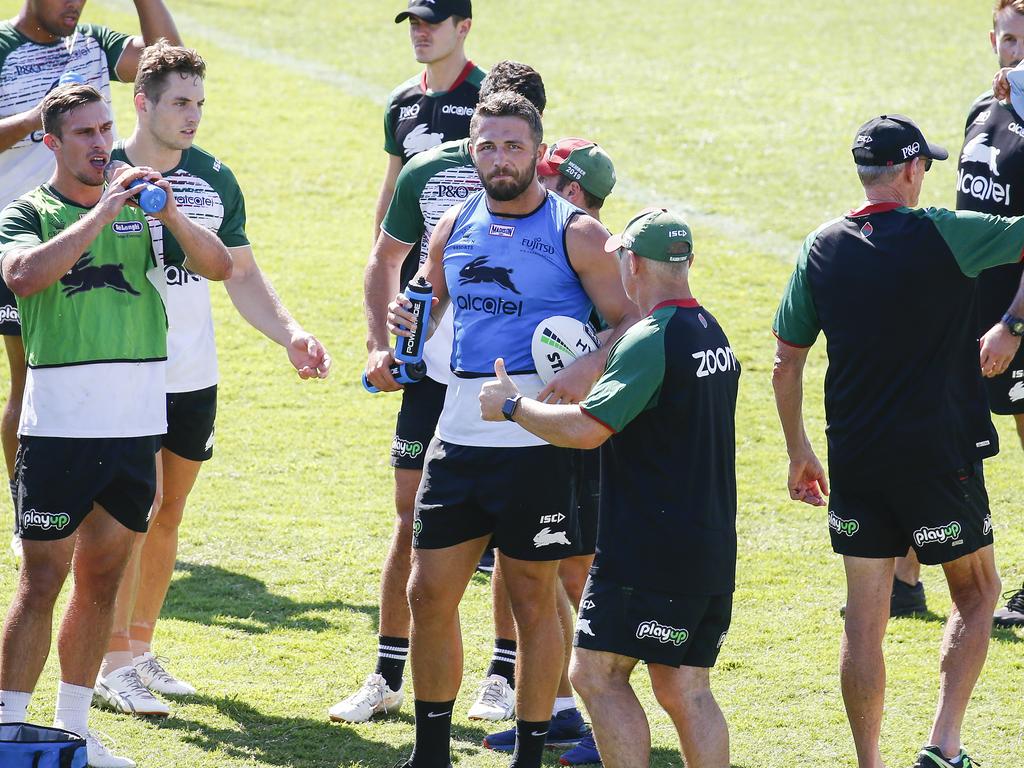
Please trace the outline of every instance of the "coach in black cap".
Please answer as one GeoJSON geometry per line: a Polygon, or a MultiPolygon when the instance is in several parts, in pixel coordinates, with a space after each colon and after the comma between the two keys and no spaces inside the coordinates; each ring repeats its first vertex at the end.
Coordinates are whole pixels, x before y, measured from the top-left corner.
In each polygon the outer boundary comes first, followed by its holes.
{"type": "Polygon", "coordinates": [[[778,342],[772,381],[790,459],[788,488],[792,499],[827,508],[833,550],[844,557],[848,591],[841,659],[842,688],[860,768],[883,765],[879,749],[885,686],[882,640],[889,616],[895,559],[913,548],[923,564],[942,564],[953,602],[943,647],[940,704],[928,742],[919,755],[917,768],[971,767],[970,758],[961,750],[960,725],[987,652],[992,613],[1001,588],[992,553],[992,525],[981,462],[998,451],[997,436],[989,416],[981,377],[999,374],[1013,357],[1024,329],[1024,288],[1019,289],[1006,317],[983,336],[980,355],[974,316],[974,279],[983,269],[1019,261],[1024,247],[1024,220],[916,206],[926,172],[934,160],[946,160],[946,150],[928,142],[914,121],[899,115],[883,115],[865,123],[856,133],[852,150],[866,202],[808,235],[773,323],[778,342]],[[808,351],[822,331],[827,341],[828,369],[825,382],[829,479],[815,454],[802,419],[802,374],[808,351]]]}
{"type": "Polygon", "coordinates": [[[409,0],[408,9],[398,14],[395,19],[395,23],[400,23],[412,15],[430,23],[439,23],[453,16],[465,18],[472,18],[472,5],[471,0],[409,0]]]}

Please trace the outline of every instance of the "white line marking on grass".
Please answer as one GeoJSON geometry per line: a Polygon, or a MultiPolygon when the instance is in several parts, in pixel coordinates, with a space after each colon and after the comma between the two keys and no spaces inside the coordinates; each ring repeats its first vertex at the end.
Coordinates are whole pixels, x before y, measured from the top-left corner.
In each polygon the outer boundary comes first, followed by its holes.
{"type": "MultiPolygon", "coordinates": [[[[186,14],[176,10],[173,15],[178,25],[192,35],[207,39],[227,51],[261,64],[279,67],[310,79],[339,89],[351,96],[367,99],[382,106],[386,103],[391,90],[316,61],[294,56],[205,24],[186,14]]],[[[699,230],[705,227],[727,238],[752,247],[755,253],[767,253],[791,263],[795,260],[800,243],[778,233],[762,231],[752,224],[728,215],[701,211],[690,203],[666,196],[655,187],[634,182],[627,177],[620,176],[616,185],[615,197],[624,197],[644,205],[655,205],[672,208],[685,216],[689,224],[699,230]]],[[[93,0],[98,4],[119,12],[132,15],[136,13],[134,4],[128,0],[93,0]]]]}

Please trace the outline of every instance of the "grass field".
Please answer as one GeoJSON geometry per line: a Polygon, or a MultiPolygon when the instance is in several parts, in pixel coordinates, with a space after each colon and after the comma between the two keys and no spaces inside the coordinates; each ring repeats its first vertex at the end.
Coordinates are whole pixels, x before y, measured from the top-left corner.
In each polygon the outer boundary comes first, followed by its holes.
{"type": "MultiPolygon", "coordinates": [[[[208,59],[207,108],[198,143],[232,167],[246,192],[250,236],[262,265],[295,315],[332,350],[336,365],[329,381],[299,383],[282,352],[246,325],[214,286],[222,376],[217,455],[202,473],[184,524],[178,567],[156,643],[177,670],[203,690],[162,724],[96,713],[93,721],[144,768],[389,766],[410,751],[413,733],[410,705],[400,717],[349,728],[328,723],[325,710],[361,682],[374,663],[379,569],[393,518],[388,450],[398,397],[365,395],[357,381],[365,360],[361,289],[375,197],[385,161],[381,133],[383,100],[390,88],[416,71],[404,29],[390,23],[401,0],[169,0],[184,38],[208,59]]],[[[854,765],[836,669],[843,585],[840,560],[830,552],[825,512],[791,503],[785,491],[786,457],[771,394],[772,316],[802,236],[860,201],[848,147],[858,124],[880,112],[902,112],[917,118],[929,138],[958,151],[967,106],[988,85],[996,64],[987,44],[989,2],[937,0],[914,4],[885,1],[805,3],[789,0],[598,2],[478,0],[469,51],[482,66],[509,57],[532,63],[547,80],[547,138],[578,134],[600,141],[616,162],[621,182],[606,208],[605,222],[616,232],[637,209],[655,203],[682,207],[695,230],[697,259],[692,278],[696,295],[720,318],[744,367],[737,424],[740,558],[733,627],[712,681],[730,723],[735,766],[769,768],[854,765]]],[[[934,615],[893,621],[886,642],[890,678],[882,750],[890,766],[908,766],[929,731],[938,681],[937,648],[949,606],[939,571],[927,568],[924,577],[934,615]]],[[[965,727],[965,745],[985,765],[1001,768],[1024,761],[1024,634],[998,630],[965,727]]],[[[987,465],[1000,564],[1007,589],[1024,579],[1019,450],[1009,422],[999,421],[1005,451],[987,465]]],[[[490,653],[489,583],[477,576],[462,605],[468,671],[457,711],[464,713],[490,653]]],[[[460,716],[454,725],[457,764],[495,768],[508,760],[478,746],[487,729],[460,716]]],[[[652,720],[656,766],[680,766],[674,731],[639,673],[635,676],[652,720]]],[[[131,2],[91,0],[85,19],[130,32],[137,27],[131,2]]],[[[807,413],[816,446],[824,453],[821,389],[824,354],[812,352],[807,413]]],[[[956,163],[938,163],[926,181],[922,204],[952,205],[956,163]]],[[[42,722],[51,718],[57,666],[51,658],[30,714],[42,722]]],[[[0,604],[7,605],[17,564],[5,549],[0,555],[0,604]]],[[[122,135],[131,129],[130,89],[114,86],[122,135]]],[[[3,17],[12,16],[20,2],[2,0],[3,17]]],[[[915,343],[911,329],[894,343],[915,343]]]]}

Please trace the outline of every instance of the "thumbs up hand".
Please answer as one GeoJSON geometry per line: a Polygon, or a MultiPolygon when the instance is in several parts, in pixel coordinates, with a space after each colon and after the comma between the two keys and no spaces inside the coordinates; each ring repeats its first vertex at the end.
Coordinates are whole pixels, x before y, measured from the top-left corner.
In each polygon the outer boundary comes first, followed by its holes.
{"type": "Polygon", "coordinates": [[[495,370],[496,380],[485,383],[481,389],[479,397],[482,419],[488,421],[503,421],[502,407],[507,399],[519,394],[519,390],[508,375],[502,358],[498,358],[495,362],[495,370]]]}

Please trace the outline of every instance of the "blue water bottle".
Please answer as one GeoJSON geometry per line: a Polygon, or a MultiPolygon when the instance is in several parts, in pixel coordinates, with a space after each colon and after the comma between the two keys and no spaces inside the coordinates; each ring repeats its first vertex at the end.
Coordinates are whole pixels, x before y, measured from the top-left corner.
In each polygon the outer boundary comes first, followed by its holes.
{"type": "MultiPolygon", "coordinates": [[[[390,366],[389,371],[392,376],[400,384],[409,384],[417,382],[424,378],[426,374],[426,365],[421,361],[413,363],[395,363],[390,366]]],[[[362,377],[362,383],[365,389],[371,393],[377,393],[381,391],[377,388],[368,382],[365,372],[362,377]]]]}
{"type": "Polygon", "coordinates": [[[432,285],[421,276],[408,284],[404,293],[411,303],[410,310],[417,322],[416,328],[409,337],[398,337],[395,354],[397,360],[407,363],[417,363],[422,360],[432,302],[432,285]]]}
{"type": "Polygon", "coordinates": [[[138,196],[139,207],[147,214],[152,214],[162,210],[167,200],[166,192],[161,188],[141,179],[137,179],[128,186],[131,188],[143,187],[138,196]]]}

